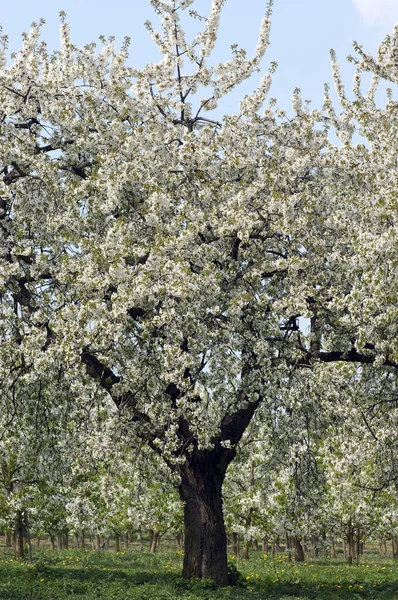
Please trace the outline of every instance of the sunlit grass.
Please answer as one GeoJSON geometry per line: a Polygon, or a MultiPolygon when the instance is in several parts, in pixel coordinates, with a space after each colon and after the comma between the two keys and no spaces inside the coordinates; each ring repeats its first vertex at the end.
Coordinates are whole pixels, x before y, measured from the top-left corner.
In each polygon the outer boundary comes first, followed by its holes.
{"type": "Polygon", "coordinates": [[[118,552],[69,550],[60,552],[36,551],[33,565],[18,562],[5,553],[0,558],[0,600],[91,600],[95,599],[122,600],[225,600],[229,599],[254,600],[354,600],[363,599],[398,600],[398,562],[371,555],[358,566],[348,566],[341,560],[308,560],[302,564],[296,564],[283,554],[272,557],[259,552],[252,552],[250,560],[243,562],[230,554],[229,559],[241,572],[244,587],[217,589],[208,581],[196,581],[188,582],[181,579],[182,554],[174,550],[162,551],[154,555],[132,551],[118,552]]]}

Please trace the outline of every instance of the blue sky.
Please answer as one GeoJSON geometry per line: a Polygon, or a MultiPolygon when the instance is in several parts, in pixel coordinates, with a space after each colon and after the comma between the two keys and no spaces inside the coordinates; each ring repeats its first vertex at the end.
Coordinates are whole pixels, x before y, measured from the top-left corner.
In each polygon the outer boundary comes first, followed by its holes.
{"type": "MultiPolygon", "coordinates": [[[[289,108],[294,87],[301,87],[305,99],[312,99],[314,107],[322,104],[323,82],[331,82],[329,50],[332,46],[337,52],[345,81],[350,87],[352,67],[346,64],[345,57],[352,52],[352,42],[356,39],[367,51],[374,52],[380,42],[398,20],[398,0],[275,0],[271,44],[263,63],[264,71],[271,60],[279,64],[270,95],[277,98],[279,105],[289,108]]],[[[58,47],[59,10],[65,10],[71,27],[73,41],[80,45],[96,40],[100,34],[116,36],[117,43],[121,43],[125,35],[131,36],[132,41],[130,61],[139,67],[153,60],[158,60],[157,52],[144,25],[145,20],[150,19],[156,22],[149,0],[83,0],[17,0],[12,2],[3,3],[0,20],[6,34],[10,36],[10,50],[19,48],[21,32],[28,30],[31,22],[43,17],[46,21],[43,37],[51,49],[58,47]]],[[[215,58],[217,62],[228,57],[230,45],[235,42],[250,53],[256,45],[258,28],[265,9],[266,0],[227,0],[215,58]]],[[[246,83],[223,104],[223,110],[229,112],[236,110],[238,99],[254,89],[259,76],[246,83]]],[[[207,14],[212,0],[198,0],[194,6],[200,13],[207,14]]]]}

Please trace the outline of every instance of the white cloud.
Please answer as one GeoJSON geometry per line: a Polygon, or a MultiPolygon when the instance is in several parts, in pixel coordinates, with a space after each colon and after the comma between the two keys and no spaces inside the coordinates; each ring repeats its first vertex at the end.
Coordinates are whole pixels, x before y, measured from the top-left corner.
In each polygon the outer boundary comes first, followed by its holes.
{"type": "Polygon", "coordinates": [[[353,0],[354,3],[364,19],[365,20],[370,23],[379,23],[392,26],[398,21],[398,0],[353,0]]]}

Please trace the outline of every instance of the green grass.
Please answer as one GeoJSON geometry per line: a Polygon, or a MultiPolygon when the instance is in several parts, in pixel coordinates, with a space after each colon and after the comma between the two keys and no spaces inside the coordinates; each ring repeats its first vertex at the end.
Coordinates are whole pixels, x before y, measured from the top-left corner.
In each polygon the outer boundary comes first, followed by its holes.
{"type": "Polygon", "coordinates": [[[36,552],[34,565],[16,562],[9,556],[0,554],[0,600],[223,600],[360,600],[364,599],[387,600],[398,600],[398,562],[373,556],[359,566],[349,567],[340,560],[308,560],[305,564],[297,565],[281,555],[273,559],[265,556],[260,552],[253,552],[250,560],[237,562],[235,557],[231,557],[231,562],[238,566],[244,580],[244,587],[230,587],[216,590],[210,581],[184,581],[180,576],[182,555],[174,551],[160,552],[156,555],[142,554],[135,551],[117,553],[71,550],[53,553],[46,551],[36,552]]]}

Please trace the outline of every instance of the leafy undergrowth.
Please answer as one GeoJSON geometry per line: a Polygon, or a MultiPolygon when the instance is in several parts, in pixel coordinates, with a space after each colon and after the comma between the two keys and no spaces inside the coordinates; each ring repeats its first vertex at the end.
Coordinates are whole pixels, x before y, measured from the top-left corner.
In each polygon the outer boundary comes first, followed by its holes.
{"type": "Polygon", "coordinates": [[[98,552],[71,550],[57,553],[41,552],[36,555],[34,564],[18,563],[5,555],[0,560],[0,600],[7,600],[230,600],[358,600],[363,599],[398,600],[398,563],[384,559],[370,558],[359,566],[349,567],[341,561],[308,561],[300,566],[290,561],[282,554],[274,559],[253,551],[250,561],[238,561],[232,555],[231,562],[241,572],[243,585],[218,589],[209,581],[185,581],[180,576],[181,554],[173,552],[159,552],[156,556],[134,552],[98,552]]]}

